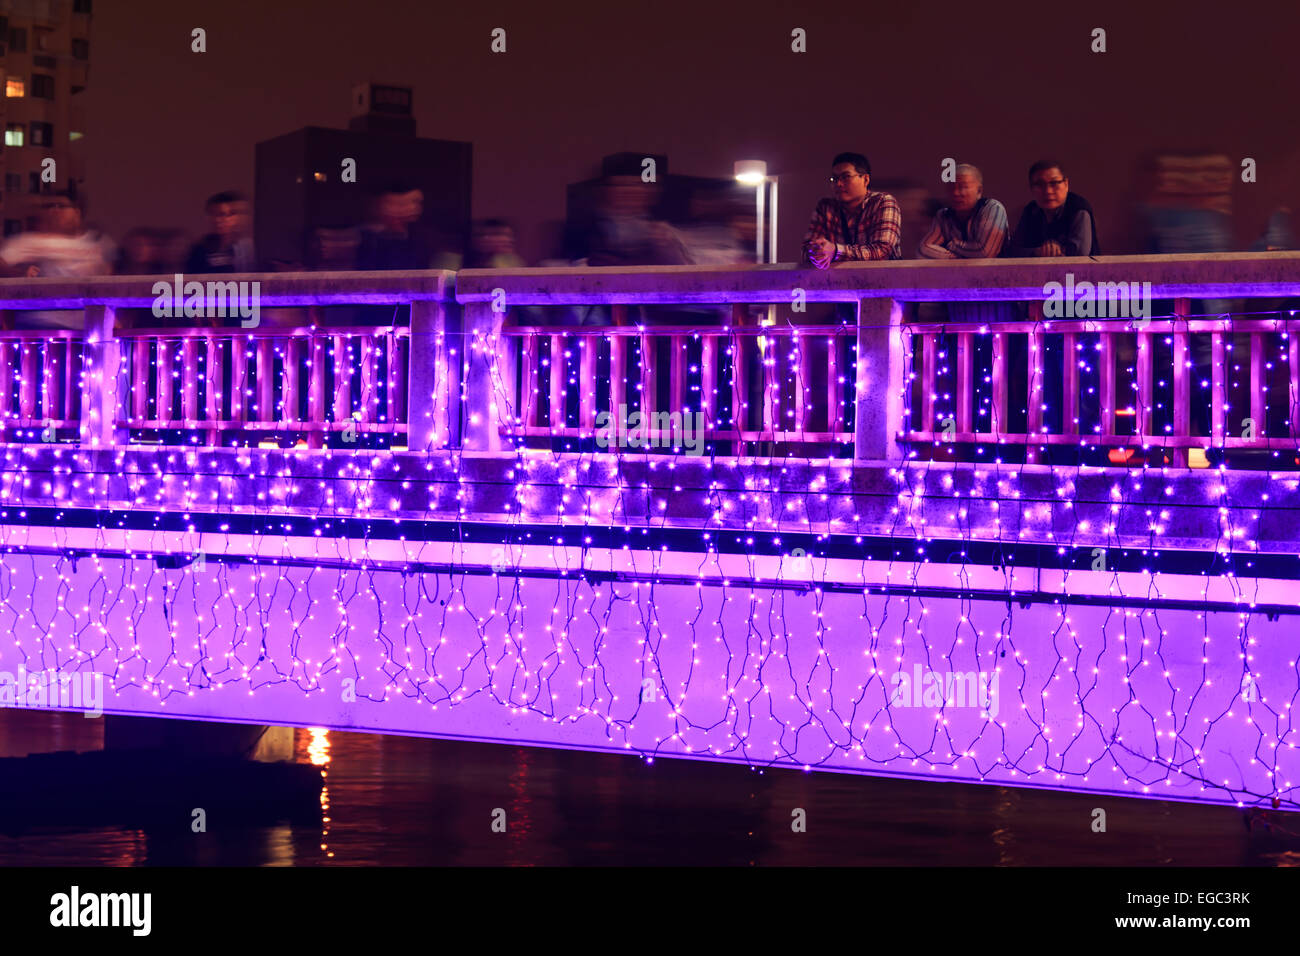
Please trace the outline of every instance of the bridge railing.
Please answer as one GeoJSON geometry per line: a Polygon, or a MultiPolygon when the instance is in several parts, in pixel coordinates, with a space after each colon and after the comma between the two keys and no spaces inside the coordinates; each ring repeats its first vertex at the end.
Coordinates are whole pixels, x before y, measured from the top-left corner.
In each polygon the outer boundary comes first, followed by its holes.
{"type": "MultiPolygon", "coordinates": [[[[447,320],[454,321],[453,274],[442,270],[413,273],[335,273],[193,276],[186,279],[244,283],[269,315],[216,328],[211,317],[151,318],[157,277],[120,277],[74,281],[47,279],[0,281],[0,308],[42,313],[83,311],[85,332],[40,328],[0,331],[0,410],[7,440],[56,441],[75,431],[77,441],[90,446],[124,445],[139,441],[183,443],[192,447],[246,444],[268,435],[319,448],[333,432],[352,442],[358,435],[383,434],[393,446],[424,450],[448,446],[457,425],[451,405],[458,368],[447,320]],[[349,323],[355,309],[341,319],[329,307],[356,307],[392,322],[383,326],[349,323]],[[144,310],[149,327],[131,327],[137,310],[144,310]],[[409,324],[393,322],[390,315],[409,309],[409,324]]],[[[209,291],[203,307],[205,316],[221,304],[209,291]]]]}
{"type": "Polygon", "coordinates": [[[847,264],[824,271],[783,266],[587,268],[222,276],[221,281],[258,282],[262,308],[305,309],[289,324],[217,329],[186,317],[128,329],[118,315],[153,304],[155,278],[0,280],[0,309],[84,310],[84,332],[36,329],[0,332],[0,408],[9,441],[23,428],[41,427],[40,439],[119,445],[184,430],[187,445],[222,445],[270,432],[318,446],[333,432],[380,433],[413,449],[452,448],[491,453],[539,443],[588,450],[627,445],[638,412],[640,445],[674,446],[689,415],[703,423],[694,437],[715,454],[769,454],[893,461],[911,457],[990,459],[986,452],[1048,462],[1059,449],[1102,448],[1114,463],[1145,461],[1180,466],[1207,452],[1262,451],[1294,461],[1300,429],[1299,341],[1287,300],[1300,295],[1300,252],[1256,254],[847,264]],[[1043,317],[1044,290],[1068,276],[1079,283],[1148,283],[1152,300],[1171,304],[1137,319],[1043,317]],[[383,314],[385,325],[329,320],[334,306],[408,307],[410,326],[383,314]],[[605,326],[580,325],[560,314],[574,306],[609,310],[605,326]],[[839,303],[839,317],[811,319],[808,304],[839,303]],[[947,303],[947,314],[914,313],[917,303],[947,303]],[[1236,300],[1233,308],[1209,313],[1205,300],[1236,300]],[[1006,304],[1031,302],[1027,318],[1006,304]]]}
{"type": "Polygon", "coordinates": [[[946,451],[962,444],[1023,447],[1026,462],[1047,461],[1060,448],[1099,449],[1108,463],[1148,462],[1178,467],[1207,462],[1205,452],[1270,452],[1274,464],[1294,466],[1300,443],[1300,324],[1294,309],[1195,315],[1191,298],[1177,298],[1166,314],[1139,319],[1043,319],[1040,306],[1030,306],[1028,321],[983,322],[964,320],[905,324],[903,346],[913,388],[904,440],[915,446],[928,444],[946,451]]]}
{"type": "Polygon", "coordinates": [[[457,275],[457,300],[463,305],[468,362],[466,448],[491,451],[563,438],[597,437],[600,413],[615,415],[624,397],[638,411],[704,413],[709,438],[738,440],[731,453],[813,454],[895,461],[910,457],[1054,461],[1058,450],[1102,453],[1093,464],[1206,464],[1208,452],[1267,451],[1270,460],[1236,462],[1243,467],[1293,466],[1300,441],[1300,358],[1289,299],[1300,296],[1300,252],[1058,259],[850,263],[824,271],[775,266],[496,270],[465,270],[457,275]],[[1068,282],[1079,288],[1124,285],[1146,293],[1143,317],[1048,318],[1042,306],[1051,285],[1068,282]],[[555,326],[545,307],[607,308],[612,326],[555,326]],[[714,316],[688,326],[654,324],[631,310],[713,307],[714,316]],[[847,303],[849,323],[831,326],[807,324],[807,303],[847,303]],[[1204,309],[1230,299],[1227,312],[1204,309]]]}
{"type": "Polygon", "coordinates": [[[204,430],[207,445],[229,444],[226,437],[274,432],[303,436],[310,447],[319,447],[328,433],[377,433],[398,437],[407,434],[406,412],[411,329],[407,327],[304,327],[257,329],[131,329],[117,332],[128,369],[128,392],[116,424],[132,430],[204,430]]]}
{"type": "Polygon", "coordinates": [[[44,433],[49,441],[58,429],[78,429],[81,417],[81,393],[79,387],[84,340],[83,334],[75,331],[56,329],[52,330],[0,330],[0,431],[6,440],[25,429],[33,434],[44,433]]]}

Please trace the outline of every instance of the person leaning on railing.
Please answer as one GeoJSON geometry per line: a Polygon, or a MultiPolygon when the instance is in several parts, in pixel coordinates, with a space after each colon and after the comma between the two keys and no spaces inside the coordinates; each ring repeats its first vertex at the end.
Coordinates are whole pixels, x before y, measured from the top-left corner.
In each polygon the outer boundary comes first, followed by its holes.
{"type": "Polygon", "coordinates": [[[1015,230],[1003,254],[1010,258],[1077,256],[1096,256],[1101,254],[1094,212],[1087,200],[1070,190],[1068,177],[1060,163],[1054,160],[1040,160],[1030,167],[1028,178],[1035,199],[1025,206],[1015,230]]]}
{"type": "Polygon", "coordinates": [[[831,264],[843,261],[888,260],[901,258],[901,209],[892,195],[869,190],[871,168],[867,157],[859,153],[845,152],[834,157],[830,180],[835,196],[821,199],[814,212],[804,240],[804,260],[819,269],[829,268],[831,264]]]}
{"type": "MultiPolygon", "coordinates": [[[[1017,258],[1036,257],[1096,256],[1101,254],[1094,212],[1087,200],[1070,190],[1069,179],[1061,163],[1055,160],[1040,160],[1030,167],[1027,178],[1035,199],[1024,207],[1016,228],[1003,253],[1005,257],[1017,258]]],[[[1054,410],[1062,416],[1071,413],[1063,407],[1064,397],[1061,363],[1054,360],[1043,362],[1043,402],[1049,413],[1054,410]]],[[[1078,413],[1081,428],[1099,419],[1100,393],[1090,388],[1080,388],[1078,413]]],[[[1012,368],[1027,368],[1029,378],[1033,375],[1028,355],[1019,350],[1028,346],[1020,336],[1014,336],[1008,361],[1012,368]]],[[[1026,395],[1033,394],[1032,382],[1025,382],[1026,395]]],[[[1063,356],[1062,361],[1077,361],[1077,356],[1063,356]]],[[[1063,274],[1057,281],[1066,280],[1063,274]]]]}
{"type": "Polygon", "coordinates": [[[949,186],[949,205],[941,209],[935,216],[930,230],[922,240],[918,252],[921,258],[938,259],[995,258],[1001,254],[1008,232],[1008,220],[1004,206],[998,201],[983,196],[983,178],[979,169],[969,164],[956,166],[954,180],[949,186]]]}

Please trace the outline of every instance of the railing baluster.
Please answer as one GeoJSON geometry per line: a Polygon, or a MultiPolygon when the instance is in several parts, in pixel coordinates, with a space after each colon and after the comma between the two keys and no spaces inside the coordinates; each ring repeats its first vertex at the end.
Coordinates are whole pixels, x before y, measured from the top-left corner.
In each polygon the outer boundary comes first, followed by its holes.
{"type": "Polygon", "coordinates": [[[352,369],[349,357],[349,337],[335,334],[333,342],[333,362],[335,382],[333,408],[333,421],[344,422],[352,417],[352,369]]]}
{"type": "Polygon", "coordinates": [[[1079,370],[1078,337],[1075,332],[1065,332],[1063,336],[1062,352],[1063,374],[1062,403],[1062,433],[1066,435],[1077,436],[1079,432],[1080,398],[1079,393],[1079,370]]]}
{"type": "Polygon", "coordinates": [[[183,416],[187,427],[194,427],[199,418],[200,412],[199,406],[198,339],[191,334],[183,338],[182,351],[183,358],[182,375],[182,398],[183,416]]]}
{"type": "Polygon", "coordinates": [[[1153,426],[1154,394],[1154,369],[1152,333],[1139,331],[1136,335],[1136,400],[1135,417],[1136,432],[1143,445],[1149,444],[1152,436],[1153,426]]]}
{"type": "Polygon", "coordinates": [[[241,336],[231,338],[231,378],[230,413],[229,420],[233,423],[240,423],[244,421],[247,383],[247,339],[241,336]]]}
{"type": "Polygon", "coordinates": [[[523,357],[520,376],[520,387],[522,391],[521,411],[522,426],[524,430],[537,426],[538,408],[541,385],[540,344],[541,336],[536,333],[529,333],[524,336],[522,353],[523,357]]]}
{"type": "MultiPolygon", "coordinates": [[[[66,352],[65,375],[63,387],[64,419],[69,420],[79,420],[84,416],[86,405],[82,392],[78,385],[82,378],[84,363],[84,350],[88,340],[84,339],[79,343],[69,338],[66,343],[66,352]]],[[[108,338],[109,348],[118,350],[119,346],[110,334],[108,338]]],[[[119,393],[114,388],[114,395],[119,393]]]]}
{"type": "Polygon", "coordinates": [[[1256,330],[1250,333],[1250,415],[1254,427],[1253,431],[1255,443],[1262,447],[1267,445],[1267,423],[1266,400],[1267,379],[1265,365],[1265,334],[1256,330]]]}
{"type": "Polygon", "coordinates": [[[9,420],[12,416],[12,391],[14,367],[16,356],[15,346],[8,341],[0,341],[0,430],[8,427],[9,420]]]}
{"type": "Polygon", "coordinates": [[[131,358],[132,362],[130,408],[127,413],[128,417],[138,423],[148,420],[150,381],[150,353],[156,348],[161,351],[154,338],[139,337],[131,340],[131,358]]]}
{"type": "Polygon", "coordinates": [[[52,338],[44,342],[44,359],[41,377],[42,417],[43,421],[60,422],[67,418],[64,412],[62,388],[66,365],[66,339],[52,338]]]}
{"type": "MultiPolygon", "coordinates": [[[[617,424],[620,415],[624,414],[627,402],[627,337],[615,334],[609,337],[610,347],[610,407],[611,421],[617,424]]],[[[535,341],[535,336],[529,341],[535,341]]]]}
{"type": "Polygon", "coordinates": [[[1099,348],[1097,354],[1097,360],[1099,364],[1099,409],[1100,413],[1099,436],[1100,444],[1104,446],[1113,444],[1116,436],[1116,388],[1114,334],[1106,328],[1102,328],[1099,333],[1099,348]]]}
{"type": "MultiPolygon", "coordinates": [[[[1007,390],[1006,345],[1007,333],[994,331],[992,335],[991,392],[991,401],[992,431],[995,436],[999,436],[1007,429],[1007,412],[1009,405],[1007,390]]],[[[932,422],[927,424],[923,421],[922,427],[928,429],[933,427],[932,422]]]]}
{"type": "Polygon", "coordinates": [[[955,357],[956,373],[956,396],[955,421],[956,431],[960,434],[968,434],[974,432],[973,411],[974,385],[974,333],[967,331],[957,333],[957,353],[955,357]]]}
{"type": "Polygon", "coordinates": [[[559,335],[550,335],[549,379],[549,420],[546,424],[552,429],[561,429],[566,427],[566,400],[567,394],[565,378],[566,364],[564,352],[566,339],[559,335]]]}
{"type": "Polygon", "coordinates": [[[706,432],[710,432],[717,428],[716,396],[717,382],[717,348],[719,339],[716,333],[705,331],[700,335],[701,347],[701,377],[700,394],[697,410],[702,413],[706,432]]]}
{"type": "Polygon", "coordinates": [[[1290,406],[1290,434],[1292,438],[1300,439],[1300,323],[1289,319],[1286,324],[1290,406]]]}
{"type": "MultiPolygon", "coordinates": [[[[1189,349],[1189,333],[1185,325],[1189,309],[1189,300],[1176,298],[1174,306],[1175,326],[1172,335],[1173,363],[1173,389],[1172,434],[1181,439],[1191,438],[1191,375],[1189,349]],[[1181,322],[1182,328],[1177,328],[1181,322]]],[[[1170,460],[1173,467],[1184,468],[1188,466],[1188,446],[1181,444],[1170,449],[1170,460]]]]}
{"type": "Polygon", "coordinates": [[[362,335],[360,342],[361,352],[361,392],[358,419],[363,422],[373,422],[377,420],[377,408],[378,354],[372,334],[362,335]]]}
{"type": "Polygon", "coordinates": [[[657,407],[657,383],[658,379],[657,340],[646,331],[639,336],[641,352],[641,384],[640,407],[643,435],[647,440],[645,447],[648,447],[654,422],[653,415],[657,407]]]}
{"type": "Polygon", "coordinates": [[[588,436],[594,433],[597,401],[597,365],[600,339],[592,334],[576,337],[575,341],[580,351],[579,380],[579,422],[584,434],[588,436]]]}
{"type": "MultiPolygon", "coordinates": [[[[410,371],[409,365],[410,336],[394,332],[391,339],[392,345],[390,355],[390,403],[389,420],[395,427],[407,421],[408,411],[410,371]]],[[[445,373],[436,385],[445,395],[447,385],[445,373]]]]}
{"type": "Polygon", "coordinates": [[[1211,447],[1223,448],[1226,432],[1226,380],[1224,364],[1225,349],[1222,332],[1216,331],[1212,333],[1211,348],[1212,379],[1211,390],[1211,447]]]}
{"type": "Polygon", "coordinates": [[[769,333],[764,333],[757,337],[759,349],[762,380],[762,413],[761,436],[763,441],[770,442],[775,440],[775,433],[782,428],[782,423],[778,421],[778,411],[780,383],[780,370],[778,366],[778,346],[776,337],[769,333]]]}
{"type": "Polygon", "coordinates": [[[159,336],[157,347],[156,375],[157,393],[157,408],[156,415],[158,427],[167,428],[174,422],[173,368],[174,362],[174,342],[159,336]]]}
{"type": "MultiPolygon", "coordinates": [[[[746,337],[738,332],[732,332],[729,337],[732,373],[732,398],[731,427],[736,433],[735,455],[744,455],[742,433],[748,429],[748,360],[745,347],[746,337]]],[[[735,330],[743,327],[745,314],[743,305],[734,305],[732,312],[732,325],[735,330]]]]}
{"type": "MultiPolygon", "coordinates": [[[[1036,463],[1041,456],[1044,415],[1044,363],[1045,359],[1044,336],[1039,326],[1035,325],[1027,331],[1027,367],[1026,444],[1026,463],[1036,463]]],[[[1041,321],[1041,304],[1035,303],[1035,307],[1041,321]]]]}
{"type": "Polygon", "coordinates": [[[841,336],[836,333],[827,337],[828,361],[828,378],[826,384],[826,395],[828,431],[834,436],[844,431],[844,414],[842,397],[840,360],[841,336]]]}
{"type": "Polygon", "coordinates": [[[223,419],[223,354],[222,341],[212,335],[206,335],[206,376],[205,415],[208,422],[207,439],[209,446],[219,446],[221,442],[221,430],[218,424],[223,419]]]}
{"type": "Polygon", "coordinates": [[[30,424],[35,419],[36,413],[37,358],[37,342],[33,340],[23,340],[21,347],[21,379],[19,400],[20,404],[19,418],[30,424]]]}
{"type": "Polygon", "coordinates": [[[310,361],[308,399],[308,418],[311,427],[308,432],[308,447],[317,448],[325,446],[325,437],[328,424],[325,405],[326,373],[326,344],[325,337],[316,332],[309,337],[310,361]]]}
{"type": "Polygon", "coordinates": [[[927,332],[920,342],[920,380],[922,384],[920,391],[920,428],[924,432],[935,432],[935,394],[936,382],[935,333],[927,332]]]}
{"type": "Polygon", "coordinates": [[[289,336],[284,341],[283,365],[284,371],[282,401],[280,419],[286,424],[299,422],[300,379],[299,362],[302,355],[303,340],[297,336],[289,336]]]}
{"type": "Polygon", "coordinates": [[[669,367],[668,409],[670,413],[684,411],[688,387],[686,338],[682,335],[671,335],[669,339],[670,354],[669,367]]]}
{"type": "Polygon", "coordinates": [[[275,390],[274,357],[274,341],[269,337],[262,337],[257,340],[257,364],[256,368],[258,403],[257,421],[261,423],[274,423],[276,419],[274,400],[275,390]]]}
{"type": "Polygon", "coordinates": [[[801,336],[796,330],[789,338],[790,345],[796,352],[794,359],[795,370],[794,395],[794,418],[788,430],[801,434],[812,430],[812,416],[816,403],[811,400],[812,362],[812,336],[801,336]]]}

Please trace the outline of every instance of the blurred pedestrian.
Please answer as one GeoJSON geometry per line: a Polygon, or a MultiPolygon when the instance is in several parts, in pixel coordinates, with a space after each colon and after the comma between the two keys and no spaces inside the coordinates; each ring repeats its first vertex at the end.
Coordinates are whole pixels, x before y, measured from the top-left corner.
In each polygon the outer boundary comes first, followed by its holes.
{"type": "Polygon", "coordinates": [[[248,200],[241,194],[233,191],[216,193],[207,200],[205,208],[212,230],[194,245],[185,266],[185,273],[198,274],[246,273],[257,271],[253,242],[250,235],[251,217],[248,200]]]}
{"type": "MultiPolygon", "coordinates": [[[[0,274],[33,278],[78,278],[110,274],[114,253],[111,241],[97,232],[84,227],[80,200],[68,190],[41,196],[39,229],[12,236],[0,246],[0,274]]],[[[85,326],[83,310],[12,312],[14,328],[54,328],[81,329],[85,326]]]]}

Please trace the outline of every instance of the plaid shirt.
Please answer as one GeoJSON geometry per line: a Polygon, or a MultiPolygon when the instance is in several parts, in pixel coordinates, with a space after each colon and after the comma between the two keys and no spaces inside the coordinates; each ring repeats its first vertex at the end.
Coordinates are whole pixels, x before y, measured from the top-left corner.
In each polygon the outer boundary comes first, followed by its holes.
{"type": "Polygon", "coordinates": [[[936,214],[930,230],[920,243],[919,251],[920,257],[938,259],[973,258],[995,258],[1000,255],[1008,234],[1008,221],[1005,209],[997,200],[982,197],[965,224],[960,222],[949,208],[945,207],[936,214]]]}
{"type": "Polygon", "coordinates": [[[828,197],[820,200],[813,215],[804,240],[805,245],[815,239],[823,238],[835,243],[835,261],[852,261],[894,259],[901,259],[901,210],[895,198],[886,193],[870,191],[856,211],[845,209],[839,201],[828,197]]]}

